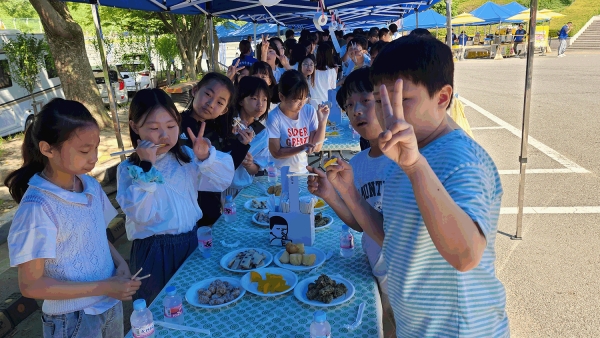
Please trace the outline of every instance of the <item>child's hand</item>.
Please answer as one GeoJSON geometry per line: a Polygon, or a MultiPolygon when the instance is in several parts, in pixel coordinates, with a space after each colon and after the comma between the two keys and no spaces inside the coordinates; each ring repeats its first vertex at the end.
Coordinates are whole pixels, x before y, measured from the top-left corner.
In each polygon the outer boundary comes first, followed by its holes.
{"type": "Polygon", "coordinates": [[[242,166],[247,169],[248,169],[254,164],[253,157],[249,152],[247,152],[245,157],[243,161],[242,162],[242,166]]]}
{"type": "Polygon", "coordinates": [[[252,129],[248,128],[244,130],[238,130],[238,138],[242,144],[247,145],[253,140],[254,136],[252,129]]]}
{"type": "Polygon", "coordinates": [[[304,149],[308,154],[310,154],[312,153],[314,148],[315,148],[315,145],[311,143],[305,143],[304,145],[298,146],[304,149]]]}
{"type": "Polygon", "coordinates": [[[211,147],[211,143],[208,139],[203,137],[204,132],[206,123],[202,121],[198,135],[196,137],[188,126],[188,133],[191,140],[193,144],[193,149],[194,153],[198,159],[202,161],[206,160],[209,156],[209,151],[211,147]]]}
{"type": "Polygon", "coordinates": [[[354,189],[354,184],[353,171],[351,166],[346,162],[338,158],[337,159],[337,165],[329,165],[326,169],[327,174],[327,178],[334,188],[338,191],[340,195],[346,194],[351,190],[349,189],[354,189]]]}
{"type": "Polygon", "coordinates": [[[328,116],[330,112],[329,106],[325,104],[320,104],[319,103],[317,112],[318,118],[318,122],[320,123],[327,122],[328,116]]]}
{"type": "Polygon", "coordinates": [[[322,198],[326,201],[330,200],[336,192],[334,188],[327,178],[326,173],[319,169],[308,166],[306,167],[309,172],[317,174],[319,176],[309,176],[307,180],[308,191],[314,195],[322,198]]]}
{"type": "Polygon", "coordinates": [[[386,130],[379,135],[379,145],[385,155],[399,165],[405,171],[417,163],[421,156],[413,126],[405,120],[402,102],[403,98],[402,94],[403,86],[402,80],[396,80],[394,88],[393,99],[391,102],[385,85],[380,86],[381,101],[383,116],[385,122],[386,130]]]}
{"type": "Polygon", "coordinates": [[[236,62],[236,64],[228,67],[227,73],[227,77],[229,77],[233,82],[234,76],[235,78],[236,73],[245,68],[244,66],[240,67],[238,67],[238,66],[240,62],[239,58],[236,62]]]}
{"type": "Polygon", "coordinates": [[[282,56],[276,56],[279,60],[281,64],[284,69],[290,69],[291,67],[289,61],[289,59],[284,55],[280,55],[282,56]]]}
{"type": "Polygon", "coordinates": [[[120,277],[126,278],[130,279],[132,276],[128,265],[126,262],[122,262],[124,263],[119,264],[116,269],[116,273],[115,276],[120,277]]]}
{"type": "Polygon", "coordinates": [[[138,139],[137,143],[136,152],[141,161],[146,161],[154,164],[156,160],[156,153],[159,146],[153,143],[154,142],[138,139]]]}
{"type": "Polygon", "coordinates": [[[262,35],[261,48],[261,61],[265,61],[266,63],[269,46],[269,40],[268,42],[269,37],[267,34],[266,38],[264,34],[262,35]]]}
{"type": "Polygon", "coordinates": [[[130,278],[126,278],[118,276],[109,278],[110,279],[106,280],[107,286],[106,295],[112,298],[124,301],[125,300],[132,300],[132,297],[135,293],[141,286],[141,281],[137,280],[131,280],[130,278]]]}

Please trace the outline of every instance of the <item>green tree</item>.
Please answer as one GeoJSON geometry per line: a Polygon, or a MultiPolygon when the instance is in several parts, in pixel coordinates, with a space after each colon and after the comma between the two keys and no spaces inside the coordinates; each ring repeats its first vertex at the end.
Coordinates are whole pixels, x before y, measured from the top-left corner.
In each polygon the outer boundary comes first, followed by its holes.
{"type": "Polygon", "coordinates": [[[65,2],[57,0],[29,0],[41,19],[51,53],[54,58],[56,70],[60,79],[66,99],[78,101],[85,105],[98,122],[101,129],[111,123],[99,93],[86,51],[83,32],[79,24],[74,21],[65,2]]]}
{"type": "MultiPolygon", "coordinates": [[[[39,39],[31,34],[17,34],[14,39],[10,39],[4,42],[4,50],[8,59],[9,69],[12,79],[20,86],[26,89],[30,97],[34,100],[33,94],[37,85],[40,83],[39,73],[45,68],[44,58],[48,50],[46,43],[43,39],[39,39]]],[[[34,104],[34,110],[36,109],[34,104]]]]}
{"type": "Polygon", "coordinates": [[[179,53],[177,42],[174,36],[170,34],[166,34],[159,37],[155,40],[155,46],[156,52],[161,60],[165,64],[167,71],[166,79],[168,84],[172,83],[171,82],[171,68],[173,60],[178,57],[179,53]]]}

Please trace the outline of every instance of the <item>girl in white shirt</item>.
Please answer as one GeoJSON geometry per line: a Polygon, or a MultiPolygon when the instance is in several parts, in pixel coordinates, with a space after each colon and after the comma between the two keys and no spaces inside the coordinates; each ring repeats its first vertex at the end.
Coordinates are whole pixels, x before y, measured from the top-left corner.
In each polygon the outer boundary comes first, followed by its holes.
{"type": "Polygon", "coordinates": [[[26,131],[22,149],[24,164],[8,176],[4,182],[16,202],[20,203],[9,230],[8,241],[10,265],[18,268],[20,292],[26,297],[45,300],[42,307],[43,337],[123,337],[123,317],[121,300],[130,300],[142,282],[132,279],[128,265],[107,239],[106,227],[117,214],[97,181],[85,174],[93,169],[98,159],[99,127],[90,113],[81,103],[57,98],[45,105],[26,131]]]}
{"type": "MultiPolygon", "coordinates": [[[[235,100],[236,116],[240,118],[245,128],[251,128],[255,134],[250,144],[250,148],[241,166],[236,169],[233,181],[231,187],[237,190],[241,189],[252,184],[254,176],[258,173],[263,171],[267,166],[270,156],[268,148],[268,132],[264,124],[266,120],[270,106],[269,89],[265,81],[256,77],[250,76],[241,80],[237,89],[237,95],[235,100]]],[[[239,127],[234,127],[235,131],[239,130],[239,127]]]]}
{"type": "Polygon", "coordinates": [[[151,302],[192,252],[197,248],[196,223],[203,215],[197,201],[198,191],[208,191],[221,192],[231,184],[234,168],[231,156],[216,150],[204,136],[205,125],[203,121],[197,136],[188,129],[188,133],[193,145],[193,149],[180,145],[179,141],[181,117],[170,97],[161,89],[143,89],[135,95],[130,105],[129,118],[130,134],[132,142],[136,146],[136,152],[128,160],[121,163],[118,168],[118,181],[117,200],[127,217],[126,228],[128,239],[133,241],[131,250],[130,261],[133,271],[143,268],[144,273],[151,273],[152,277],[144,280],[135,298],[144,298],[147,303],[151,302]]]}
{"type": "Polygon", "coordinates": [[[306,172],[308,163],[307,154],[320,151],[325,135],[326,125],[329,109],[327,105],[320,105],[318,111],[306,102],[309,92],[309,87],[303,75],[295,70],[288,70],[282,75],[278,87],[281,104],[269,114],[267,124],[269,135],[269,149],[272,156],[275,160],[275,165],[278,169],[284,166],[290,166],[290,171],[297,172],[306,172]]]}
{"type": "Polygon", "coordinates": [[[317,48],[314,79],[314,89],[311,90],[311,98],[317,101],[318,104],[328,100],[328,91],[336,88],[337,76],[337,68],[334,62],[334,48],[328,43],[321,43],[317,48]]]}

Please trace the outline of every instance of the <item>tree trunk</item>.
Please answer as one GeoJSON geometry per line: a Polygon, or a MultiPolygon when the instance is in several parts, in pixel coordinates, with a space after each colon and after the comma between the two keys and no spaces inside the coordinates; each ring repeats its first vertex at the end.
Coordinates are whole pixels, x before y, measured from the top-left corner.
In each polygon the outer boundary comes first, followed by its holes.
{"type": "Polygon", "coordinates": [[[158,12],[157,15],[165,25],[166,29],[175,35],[179,52],[185,73],[192,80],[196,80],[197,75],[196,70],[196,61],[197,57],[196,52],[201,41],[205,25],[205,15],[184,16],[186,15],[179,16],[169,13],[164,13],[158,12]]]}
{"type": "Polygon", "coordinates": [[[70,100],[78,101],[85,105],[97,121],[101,128],[111,124],[111,120],[107,113],[99,93],[86,51],[83,32],[78,23],[74,21],[65,3],[57,0],[29,0],[37,12],[41,20],[58,75],[60,79],[65,97],[70,100]]]}

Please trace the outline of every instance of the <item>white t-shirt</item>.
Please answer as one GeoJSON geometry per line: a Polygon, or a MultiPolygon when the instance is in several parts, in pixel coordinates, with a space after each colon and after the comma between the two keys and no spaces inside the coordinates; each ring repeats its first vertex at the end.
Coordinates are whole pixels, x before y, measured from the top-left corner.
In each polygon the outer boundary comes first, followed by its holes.
{"type": "Polygon", "coordinates": [[[282,74],[287,70],[285,69],[280,67],[276,67],[273,71],[273,74],[276,81],[278,83],[280,79],[282,74]]]}
{"type": "MultiPolygon", "coordinates": [[[[391,160],[384,155],[374,158],[369,155],[370,147],[355,155],[349,162],[353,169],[355,186],[363,198],[377,211],[382,212],[383,193],[386,173],[388,166],[394,164],[391,160]]],[[[381,252],[382,248],[367,234],[363,232],[362,245],[364,251],[367,255],[373,274],[377,279],[382,292],[387,294],[387,268],[381,252]]]]}
{"type": "MultiPolygon", "coordinates": [[[[318,120],[316,111],[311,105],[307,104],[302,107],[296,120],[293,120],[286,116],[278,107],[273,111],[269,113],[267,124],[269,139],[275,138],[280,140],[280,146],[283,148],[296,147],[308,143],[311,132],[315,131],[318,127],[318,120]]],[[[291,172],[307,172],[306,167],[308,164],[307,152],[303,151],[294,156],[283,159],[274,159],[275,165],[278,169],[284,166],[289,166],[291,172]]]]}
{"type": "Polygon", "coordinates": [[[312,99],[316,100],[318,104],[328,100],[328,90],[336,88],[337,72],[335,68],[331,69],[324,70],[315,70],[314,77],[315,75],[315,85],[313,86],[311,85],[311,81],[308,81],[310,90],[310,95],[312,99]]]}

